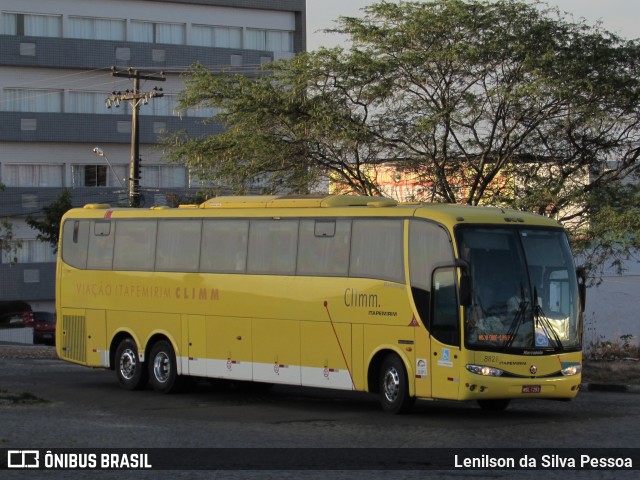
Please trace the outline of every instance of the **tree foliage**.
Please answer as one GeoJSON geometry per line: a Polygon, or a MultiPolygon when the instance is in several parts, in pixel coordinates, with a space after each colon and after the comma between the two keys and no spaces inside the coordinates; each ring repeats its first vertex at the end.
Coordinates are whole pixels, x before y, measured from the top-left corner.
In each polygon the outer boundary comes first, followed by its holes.
{"type": "Polygon", "coordinates": [[[14,234],[13,225],[5,218],[0,219],[0,252],[11,265],[17,262],[17,253],[22,244],[20,240],[16,239],[14,234]]]}
{"type": "Polygon", "coordinates": [[[45,217],[34,217],[30,216],[26,218],[27,224],[40,232],[37,236],[38,240],[50,243],[54,251],[57,251],[62,216],[72,207],[71,194],[68,189],[64,189],[62,193],[57,197],[55,201],[51,204],[42,208],[45,217]]]}
{"type": "Polygon", "coordinates": [[[304,192],[328,180],[358,194],[381,194],[374,168],[384,162],[421,180],[429,201],[500,205],[542,213],[553,210],[572,231],[576,246],[592,246],[595,238],[603,256],[620,253],[618,246],[639,247],[638,222],[626,223],[629,202],[637,199],[626,185],[640,170],[640,44],[581,21],[574,21],[547,6],[516,1],[439,0],[426,2],[377,3],[366,8],[362,18],[341,17],[333,31],[351,40],[351,48],[323,49],[270,65],[254,77],[215,74],[199,64],[192,68],[181,102],[184,108],[217,108],[221,112],[210,120],[224,127],[224,133],[196,139],[178,133],[167,141],[173,158],[181,160],[203,177],[243,193],[260,178],[265,192],[304,192]],[[625,225],[636,230],[620,231],[625,225]]]}
{"type": "MultiPolygon", "coordinates": [[[[17,254],[18,250],[21,246],[21,241],[15,238],[15,236],[12,223],[6,218],[2,218],[0,221],[0,255],[3,255],[6,260],[11,264],[16,263],[17,261],[17,254]]],[[[4,184],[0,182],[0,191],[4,190],[5,186],[4,184]]]]}

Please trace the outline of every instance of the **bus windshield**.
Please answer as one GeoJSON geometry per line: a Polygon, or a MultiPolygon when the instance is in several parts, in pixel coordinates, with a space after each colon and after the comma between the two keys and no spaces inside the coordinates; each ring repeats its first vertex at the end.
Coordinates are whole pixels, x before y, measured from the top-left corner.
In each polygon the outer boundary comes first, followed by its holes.
{"type": "Polygon", "coordinates": [[[460,256],[469,263],[473,291],[470,305],[465,308],[465,344],[469,349],[520,352],[525,351],[529,354],[541,354],[547,351],[577,350],[581,348],[582,329],[576,273],[566,234],[560,230],[521,228],[494,228],[477,226],[458,228],[457,234],[460,256]]]}

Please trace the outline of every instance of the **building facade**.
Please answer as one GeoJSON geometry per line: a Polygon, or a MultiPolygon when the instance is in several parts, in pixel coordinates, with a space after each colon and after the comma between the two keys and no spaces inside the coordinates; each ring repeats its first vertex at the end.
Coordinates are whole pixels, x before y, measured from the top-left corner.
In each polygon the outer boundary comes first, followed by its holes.
{"type": "Polygon", "coordinates": [[[186,195],[194,193],[197,182],[183,166],[166,164],[158,145],[163,134],[184,129],[192,135],[215,134],[219,127],[201,122],[212,111],[176,111],[177,97],[183,86],[182,73],[196,61],[216,71],[254,74],[261,64],[293,55],[306,49],[305,0],[60,0],[43,2],[39,0],[0,0],[0,183],[0,218],[8,219],[22,245],[12,258],[4,254],[0,260],[0,300],[27,300],[35,311],[54,309],[55,257],[50,246],[35,239],[38,233],[25,223],[26,216],[36,216],[68,187],[77,206],[87,203],[119,203],[126,201],[132,140],[131,103],[106,101],[113,93],[133,91],[133,79],[112,74],[139,71],[146,76],[157,75],[165,81],[141,80],[139,92],[153,92],[162,87],[162,96],[150,98],[139,106],[140,179],[141,195],[145,206],[166,204],[168,195],[186,195]]]}

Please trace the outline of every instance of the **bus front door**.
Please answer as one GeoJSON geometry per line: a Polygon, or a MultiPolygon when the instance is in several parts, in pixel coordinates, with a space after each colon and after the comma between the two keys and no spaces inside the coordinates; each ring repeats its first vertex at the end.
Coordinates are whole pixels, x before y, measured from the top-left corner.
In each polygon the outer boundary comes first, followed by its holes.
{"type": "Polygon", "coordinates": [[[452,267],[436,269],[433,275],[431,316],[430,329],[430,341],[431,359],[430,364],[431,392],[433,398],[452,399],[457,399],[459,394],[461,360],[460,349],[460,323],[458,317],[458,305],[456,292],[455,271],[452,267]]]}

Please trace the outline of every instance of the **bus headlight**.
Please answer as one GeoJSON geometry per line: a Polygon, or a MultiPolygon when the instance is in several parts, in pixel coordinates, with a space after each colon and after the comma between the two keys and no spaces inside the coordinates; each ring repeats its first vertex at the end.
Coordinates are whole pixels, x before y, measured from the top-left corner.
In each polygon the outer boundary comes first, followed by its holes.
{"type": "Polygon", "coordinates": [[[504,373],[503,370],[497,368],[486,366],[470,364],[467,364],[466,367],[467,370],[475,374],[486,376],[492,376],[496,377],[500,376],[504,373]]]}
{"type": "Polygon", "coordinates": [[[582,368],[583,367],[579,364],[574,364],[576,365],[571,365],[567,367],[561,369],[561,373],[565,376],[571,376],[576,375],[581,372],[582,368]]]}

